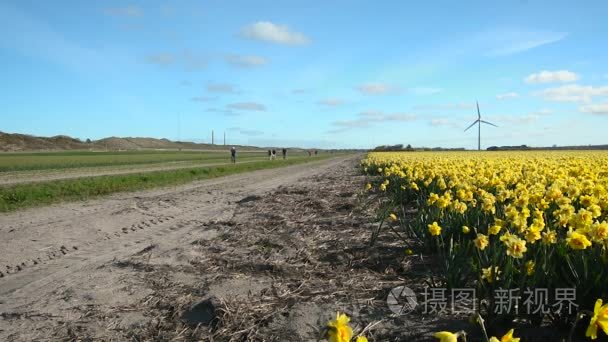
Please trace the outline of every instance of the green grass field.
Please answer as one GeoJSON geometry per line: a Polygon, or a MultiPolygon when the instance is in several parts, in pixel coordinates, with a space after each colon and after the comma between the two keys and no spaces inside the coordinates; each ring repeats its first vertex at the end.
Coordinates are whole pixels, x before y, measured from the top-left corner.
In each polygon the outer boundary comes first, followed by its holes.
{"type": "MultiPolygon", "coordinates": [[[[322,154],[316,157],[294,156],[285,160],[279,159],[275,161],[266,160],[266,155],[259,157],[261,161],[251,161],[234,165],[230,164],[218,166],[187,168],[175,170],[146,172],[121,175],[100,176],[39,182],[5,186],[0,186],[0,212],[7,212],[29,207],[46,205],[64,201],[83,200],[118,192],[140,190],[158,187],[183,184],[193,181],[223,176],[250,171],[280,167],[304,163],[329,158],[336,155],[322,154]]],[[[34,162],[30,165],[49,165],[48,161],[44,161],[48,164],[34,162]]],[[[53,160],[52,165],[66,165],[53,160]]],[[[29,155],[35,161],[35,156],[29,155]]],[[[136,153],[133,157],[139,157],[136,153]]]]}
{"type": "MultiPolygon", "coordinates": [[[[0,153],[0,172],[35,170],[65,169],[89,167],[157,164],[181,162],[221,163],[230,161],[229,151],[214,152],[204,151],[141,151],[107,152],[71,151],[67,152],[29,153],[0,153]]],[[[263,160],[267,158],[266,151],[258,152],[238,152],[238,161],[263,160]]],[[[303,152],[297,153],[288,153],[289,157],[304,156],[303,152]]]]}

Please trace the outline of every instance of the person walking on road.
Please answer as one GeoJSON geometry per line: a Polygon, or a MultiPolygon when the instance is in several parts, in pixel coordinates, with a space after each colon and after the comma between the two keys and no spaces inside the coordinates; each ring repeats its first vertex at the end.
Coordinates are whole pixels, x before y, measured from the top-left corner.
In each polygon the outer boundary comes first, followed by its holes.
{"type": "Polygon", "coordinates": [[[236,162],[236,148],[233,146],[231,149],[231,162],[235,164],[236,162]]]}

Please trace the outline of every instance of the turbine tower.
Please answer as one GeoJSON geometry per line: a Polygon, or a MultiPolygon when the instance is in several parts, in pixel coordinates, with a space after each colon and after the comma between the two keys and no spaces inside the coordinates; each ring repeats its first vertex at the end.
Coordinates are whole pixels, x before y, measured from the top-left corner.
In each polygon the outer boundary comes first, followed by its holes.
{"type": "Polygon", "coordinates": [[[480,141],[481,123],[483,123],[494,126],[494,127],[498,127],[498,126],[489,122],[482,120],[481,117],[479,106],[478,102],[476,102],[477,105],[478,119],[474,121],[471,125],[464,130],[465,132],[476,124],[478,124],[478,151],[481,151],[480,141]]]}

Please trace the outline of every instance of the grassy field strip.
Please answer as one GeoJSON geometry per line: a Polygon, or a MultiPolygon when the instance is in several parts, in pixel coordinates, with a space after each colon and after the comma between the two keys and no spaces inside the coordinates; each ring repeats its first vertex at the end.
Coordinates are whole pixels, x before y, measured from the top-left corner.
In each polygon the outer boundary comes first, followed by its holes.
{"type": "Polygon", "coordinates": [[[257,170],[267,169],[299,164],[340,156],[336,154],[331,155],[327,154],[312,158],[304,157],[297,157],[285,160],[261,161],[215,166],[182,169],[166,171],[157,171],[133,174],[101,176],[14,185],[10,186],[0,186],[0,212],[7,212],[29,207],[47,205],[63,201],[73,201],[84,200],[123,191],[133,191],[165,186],[177,185],[195,181],[257,170]]]}
{"type": "MultiPolygon", "coordinates": [[[[229,159],[229,151],[209,152],[175,151],[135,151],[113,152],[80,152],[27,153],[8,153],[0,154],[0,172],[35,170],[58,169],[66,169],[88,167],[128,165],[147,164],[155,164],[171,162],[190,161],[219,161],[229,159]]],[[[265,152],[239,152],[238,156],[241,160],[249,158],[263,158],[267,156],[265,152]]],[[[292,157],[305,155],[302,152],[289,154],[292,157]]]]}
{"type": "MultiPolygon", "coordinates": [[[[75,168],[71,169],[54,169],[36,170],[20,171],[0,172],[0,185],[7,185],[21,183],[37,182],[51,180],[77,178],[106,175],[114,175],[169,170],[175,170],[185,168],[203,167],[212,166],[227,165],[231,163],[223,157],[224,162],[208,162],[198,163],[189,161],[169,162],[163,163],[159,165],[159,163],[139,165],[125,165],[75,168]]],[[[267,160],[267,157],[251,157],[247,158],[239,158],[239,163],[246,163],[267,160]]]]}

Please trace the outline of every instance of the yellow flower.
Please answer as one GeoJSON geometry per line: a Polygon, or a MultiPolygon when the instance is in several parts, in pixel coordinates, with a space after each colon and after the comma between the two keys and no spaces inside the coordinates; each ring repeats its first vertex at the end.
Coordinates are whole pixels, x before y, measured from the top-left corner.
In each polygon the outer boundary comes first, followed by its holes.
{"type": "Polygon", "coordinates": [[[594,307],[594,311],[588,327],[586,331],[586,337],[589,337],[594,340],[597,339],[597,328],[599,327],[603,330],[606,335],[608,335],[608,304],[601,305],[603,304],[602,299],[597,299],[594,307]]]}
{"type": "Polygon", "coordinates": [[[439,199],[439,195],[438,195],[434,193],[430,193],[429,197],[428,198],[427,203],[428,205],[432,205],[439,199]]]}
{"type": "Polygon", "coordinates": [[[542,242],[545,244],[553,244],[557,243],[557,235],[555,231],[548,231],[542,233],[542,242]]]}
{"type": "Polygon", "coordinates": [[[464,226],[462,227],[462,231],[464,234],[468,234],[470,232],[470,228],[468,226],[464,226]]]}
{"type": "Polygon", "coordinates": [[[491,266],[486,268],[482,268],[482,279],[486,280],[488,283],[492,283],[495,280],[499,280],[499,279],[498,275],[501,274],[501,270],[500,272],[498,266],[495,266],[493,269],[491,266]]]}
{"type": "Polygon", "coordinates": [[[600,223],[596,222],[591,226],[590,235],[593,241],[598,242],[600,242],[607,239],[608,237],[608,224],[604,221],[600,223]]]}
{"type": "Polygon", "coordinates": [[[446,331],[441,331],[434,334],[435,338],[439,339],[439,342],[457,342],[459,334],[457,333],[453,333],[446,331]]]}
{"type": "Polygon", "coordinates": [[[491,235],[497,235],[500,231],[502,227],[499,225],[494,225],[488,228],[488,234],[491,235]]]}
{"type": "Polygon", "coordinates": [[[477,236],[474,242],[476,246],[479,250],[484,250],[489,244],[489,240],[487,236],[483,234],[477,234],[477,236]]]}
{"type": "Polygon", "coordinates": [[[466,212],[467,208],[467,207],[466,203],[462,202],[461,202],[458,200],[453,200],[450,206],[452,210],[458,213],[463,214],[466,212]]]}
{"type": "Polygon", "coordinates": [[[588,208],[591,213],[593,218],[597,218],[601,216],[601,208],[600,206],[596,204],[592,204],[592,205],[588,207],[588,208]]]}
{"type": "Polygon", "coordinates": [[[530,243],[535,243],[536,241],[541,239],[541,231],[537,227],[531,226],[527,231],[525,234],[525,239],[530,243]]]}
{"type": "Polygon", "coordinates": [[[368,339],[364,336],[359,335],[359,337],[358,335],[355,342],[368,342],[368,339]]]}
{"type": "Polygon", "coordinates": [[[491,342],[519,342],[520,340],[520,338],[513,337],[514,329],[510,329],[499,341],[499,339],[495,337],[492,337],[488,340],[491,342]]]}
{"type": "Polygon", "coordinates": [[[436,223],[438,222],[433,222],[433,223],[428,225],[428,229],[429,233],[433,236],[438,236],[441,234],[441,230],[442,228],[436,223]]]}
{"type": "Polygon", "coordinates": [[[506,254],[514,258],[522,258],[524,253],[527,251],[526,242],[526,241],[519,238],[515,236],[505,241],[506,247],[507,245],[507,250],[506,254]]]}
{"type": "Polygon", "coordinates": [[[389,216],[390,220],[394,222],[397,221],[398,218],[397,217],[394,213],[391,213],[389,216]]]}
{"type": "Polygon", "coordinates": [[[592,245],[591,241],[588,240],[587,236],[579,232],[575,231],[570,231],[567,235],[566,241],[569,246],[573,249],[578,250],[582,250],[592,245]]]}
{"type": "Polygon", "coordinates": [[[369,183],[367,183],[365,187],[365,190],[368,191],[372,188],[372,185],[369,183]]]}
{"type": "Polygon", "coordinates": [[[535,268],[535,262],[531,260],[530,260],[526,262],[525,266],[526,268],[526,272],[528,276],[532,276],[530,275],[534,274],[535,268]]]}
{"type": "Polygon", "coordinates": [[[338,312],[335,320],[329,321],[327,325],[328,329],[328,338],[329,342],[349,342],[351,339],[353,334],[352,329],[348,324],[351,319],[345,314],[341,314],[338,312]]]}
{"type": "Polygon", "coordinates": [[[507,231],[502,235],[501,235],[499,239],[501,242],[505,242],[508,241],[514,237],[515,235],[507,231]]]}
{"type": "Polygon", "coordinates": [[[484,199],[483,197],[482,208],[483,210],[487,212],[492,212],[490,213],[494,214],[496,210],[494,204],[495,201],[493,197],[485,197],[484,199]]]}
{"type": "Polygon", "coordinates": [[[405,250],[405,254],[407,255],[411,255],[413,254],[413,250],[408,248],[408,249],[405,250]]]}
{"type": "Polygon", "coordinates": [[[447,198],[443,196],[440,196],[436,202],[436,205],[440,208],[442,209],[448,207],[446,206],[450,205],[451,201],[447,198]]]}
{"type": "Polygon", "coordinates": [[[466,191],[463,189],[458,189],[456,193],[458,199],[463,200],[463,201],[467,199],[466,191]]]}
{"type": "Polygon", "coordinates": [[[414,182],[413,181],[410,185],[410,186],[413,190],[418,191],[419,189],[418,185],[414,182]]]}

